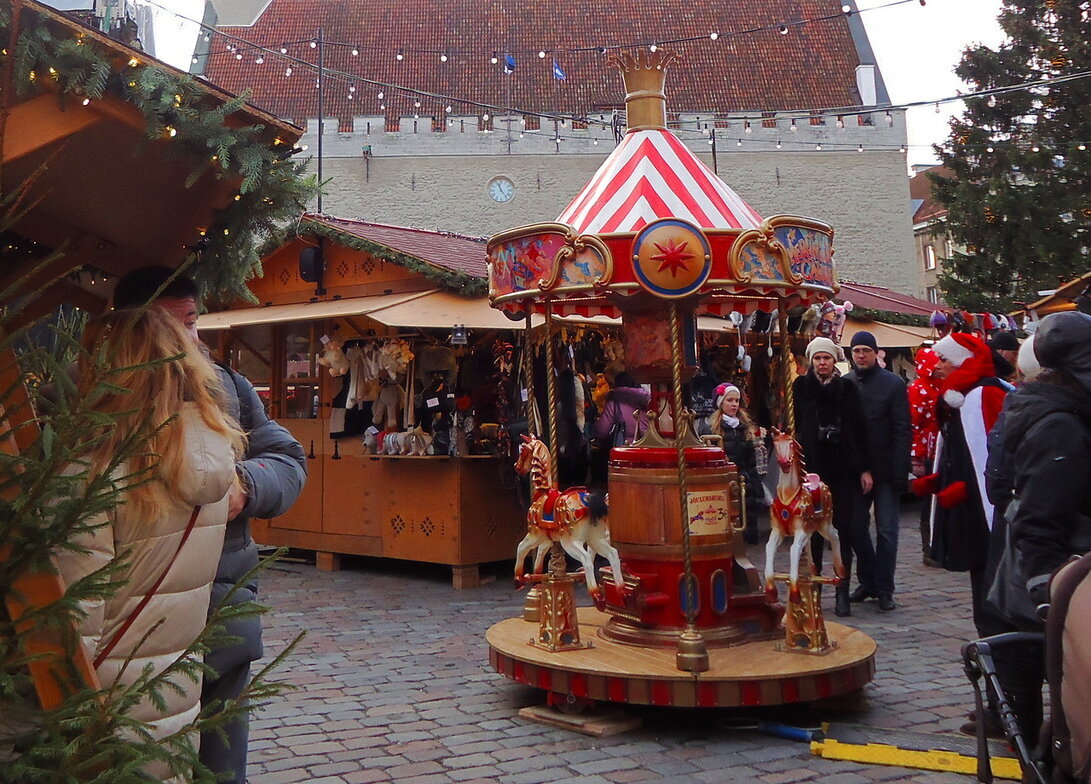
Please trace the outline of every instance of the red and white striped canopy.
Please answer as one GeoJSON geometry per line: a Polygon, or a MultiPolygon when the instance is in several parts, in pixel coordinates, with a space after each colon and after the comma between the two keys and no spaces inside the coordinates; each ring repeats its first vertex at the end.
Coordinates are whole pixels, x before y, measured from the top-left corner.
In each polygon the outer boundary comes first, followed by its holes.
{"type": "Polygon", "coordinates": [[[560,215],[557,221],[571,226],[580,233],[636,232],[651,222],[665,218],[682,218],[704,229],[748,229],[757,227],[763,219],[671,132],[663,129],[630,131],[607,159],[591,180],[560,215]]]}

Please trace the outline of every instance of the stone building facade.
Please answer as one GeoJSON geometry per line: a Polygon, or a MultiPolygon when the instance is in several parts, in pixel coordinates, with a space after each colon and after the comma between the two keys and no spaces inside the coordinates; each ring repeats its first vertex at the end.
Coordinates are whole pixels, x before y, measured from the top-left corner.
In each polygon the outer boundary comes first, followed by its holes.
{"type": "Polygon", "coordinates": [[[227,38],[194,66],[214,82],[236,92],[251,90],[254,103],[306,126],[307,156],[318,153],[318,96],[322,94],[322,212],[329,215],[486,236],[517,225],[554,220],[595,173],[624,130],[624,91],[618,74],[606,65],[612,44],[683,37],[666,82],[668,116],[677,135],[763,216],[789,212],[825,220],[835,228],[835,259],[843,279],[880,284],[906,294],[918,294],[905,159],[904,112],[886,109],[890,101],[853,0],[765,0],[696,6],[689,0],[633,3],[628,0],[558,0],[510,6],[499,0],[479,0],[470,7],[431,0],[344,0],[326,4],[308,0],[273,0],[250,26],[221,27],[227,38]],[[316,80],[317,42],[311,38],[320,25],[324,32],[326,80],[316,80]],[[558,19],[581,19],[578,29],[560,29],[558,19]],[[488,187],[496,178],[505,178],[503,194],[488,187]],[[551,65],[566,72],[564,82],[552,77],[551,65]]]}
{"type": "MultiPolygon", "coordinates": [[[[555,219],[595,172],[614,145],[612,134],[568,131],[559,145],[550,137],[512,132],[511,153],[505,130],[481,133],[474,117],[455,118],[450,130],[435,133],[429,118],[417,119],[405,118],[398,133],[382,130],[383,118],[358,117],[352,133],[323,133],[323,178],[328,180],[321,208],[325,214],[485,236],[519,225],[555,219]],[[487,186],[494,177],[507,177],[514,186],[514,196],[503,204],[491,199],[487,186]],[[457,131],[463,120],[474,130],[457,131]]],[[[716,169],[720,177],[763,216],[786,213],[818,218],[835,227],[835,259],[843,279],[881,284],[898,292],[920,294],[914,259],[913,232],[906,206],[908,196],[905,157],[896,147],[905,140],[904,115],[893,112],[891,126],[880,111],[869,125],[800,126],[793,132],[784,120],[778,128],[754,128],[744,134],[741,123],[716,130],[716,169]]],[[[678,134],[711,168],[712,148],[699,120],[689,119],[678,134]]],[[[303,142],[313,154],[317,148],[317,120],[311,120],[303,142]]],[[[497,118],[493,127],[503,129],[505,118],[497,118]]],[[[337,129],[331,120],[325,129],[337,129]]]]}

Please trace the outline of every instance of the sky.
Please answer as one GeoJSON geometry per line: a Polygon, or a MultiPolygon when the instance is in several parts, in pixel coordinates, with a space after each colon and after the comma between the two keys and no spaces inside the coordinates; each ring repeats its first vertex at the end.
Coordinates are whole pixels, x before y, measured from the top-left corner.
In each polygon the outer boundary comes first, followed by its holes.
{"type": "MultiPolygon", "coordinates": [[[[947,97],[966,90],[965,84],[953,73],[966,46],[981,44],[995,48],[1005,37],[996,21],[1001,7],[1001,0],[927,0],[924,7],[915,2],[888,8],[876,8],[889,0],[858,0],[857,4],[892,102],[896,104],[947,97]]],[[[910,109],[907,118],[909,147],[907,157],[909,164],[939,162],[930,145],[942,142],[948,135],[948,119],[954,114],[961,114],[963,103],[940,104],[940,114],[931,106],[910,109]]]]}
{"type": "MultiPolygon", "coordinates": [[[[966,46],[980,43],[994,47],[1004,39],[996,20],[1002,0],[925,0],[925,6],[913,1],[889,8],[878,8],[890,0],[856,0],[870,41],[892,100],[896,104],[954,96],[964,85],[953,72],[966,46]]],[[[158,10],[156,21],[157,57],[188,71],[197,28],[162,10],[168,7],[192,19],[200,19],[205,0],[155,0],[149,5],[158,10]]],[[[942,142],[947,137],[947,121],[951,115],[961,113],[961,102],[941,104],[939,115],[932,106],[911,109],[908,114],[908,164],[934,163],[937,159],[930,145],[942,142]]]]}

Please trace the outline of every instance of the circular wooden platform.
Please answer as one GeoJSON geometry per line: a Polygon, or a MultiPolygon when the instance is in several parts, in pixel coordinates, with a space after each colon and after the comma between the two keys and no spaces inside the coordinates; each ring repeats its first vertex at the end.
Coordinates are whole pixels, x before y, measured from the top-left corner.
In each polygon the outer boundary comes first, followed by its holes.
{"type": "Polygon", "coordinates": [[[636,647],[612,642],[597,633],[610,617],[589,606],[578,609],[581,638],[594,647],[582,650],[553,653],[527,644],[536,635],[536,625],[515,617],[495,624],[486,633],[492,667],[512,680],[562,695],[602,701],[682,707],[726,707],[771,705],[811,701],[858,690],[873,678],[876,643],[865,633],[840,624],[827,622],[828,635],[838,646],[824,655],[777,651],[775,639],[710,650],[710,669],[705,673],[689,674],[676,669],[674,649],[636,647]]]}

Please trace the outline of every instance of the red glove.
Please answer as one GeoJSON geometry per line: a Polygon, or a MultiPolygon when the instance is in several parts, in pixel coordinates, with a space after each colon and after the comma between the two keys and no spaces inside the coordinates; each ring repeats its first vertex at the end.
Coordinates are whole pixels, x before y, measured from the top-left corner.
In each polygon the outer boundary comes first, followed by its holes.
{"type": "Polygon", "coordinates": [[[937,499],[940,505],[946,508],[951,508],[966,501],[968,497],[967,484],[963,481],[958,481],[953,483],[941,491],[937,493],[937,499]]]}
{"type": "Polygon", "coordinates": [[[910,484],[911,490],[914,494],[920,497],[936,493],[938,489],[939,474],[933,473],[912,480],[910,484]]]}

